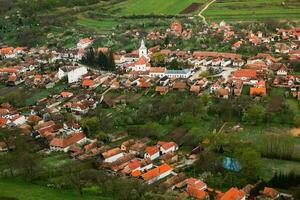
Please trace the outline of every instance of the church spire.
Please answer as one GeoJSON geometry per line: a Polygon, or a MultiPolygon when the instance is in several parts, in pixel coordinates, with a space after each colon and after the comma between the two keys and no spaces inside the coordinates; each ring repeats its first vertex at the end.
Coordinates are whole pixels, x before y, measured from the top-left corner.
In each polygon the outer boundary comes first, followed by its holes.
{"type": "Polygon", "coordinates": [[[143,39],[141,42],[141,45],[139,49],[139,57],[145,56],[143,57],[148,58],[148,51],[146,45],[145,47],[145,43],[143,39]]]}

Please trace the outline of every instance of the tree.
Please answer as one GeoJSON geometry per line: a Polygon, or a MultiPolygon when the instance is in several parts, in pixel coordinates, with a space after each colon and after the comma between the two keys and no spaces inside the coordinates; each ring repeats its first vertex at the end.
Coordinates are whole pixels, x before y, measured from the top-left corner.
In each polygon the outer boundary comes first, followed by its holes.
{"type": "Polygon", "coordinates": [[[100,128],[100,124],[98,119],[95,115],[95,117],[89,117],[83,118],[80,122],[81,125],[83,129],[88,136],[92,136],[97,133],[99,133],[101,129],[100,128]]]}
{"type": "Polygon", "coordinates": [[[151,58],[151,61],[152,65],[156,67],[165,66],[165,57],[167,57],[163,54],[158,52],[156,53],[154,53],[151,58]]]}
{"type": "Polygon", "coordinates": [[[268,133],[261,136],[259,141],[260,141],[258,145],[260,151],[263,156],[274,158],[287,159],[291,159],[294,152],[294,141],[292,137],[292,136],[281,134],[268,133]]]}
{"type": "Polygon", "coordinates": [[[296,117],[295,115],[293,121],[295,126],[298,127],[300,126],[300,115],[296,115],[296,117]]]}
{"type": "Polygon", "coordinates": [[[252,105],[252,106],[248,108],[244,114],[244,119],[247,123],[256,125],[256,124],[263,122],[265,115],[265,108],[263,106],[259,105],[252,105]]]}
{"type": "Polygon", "coordinates": [[[241,176],[245,178],[249,181],[253,182],[258,180],[259,179],[259,175],[262,168],[262,163],[260,154],[254,149],[252,148],[240,148],[234,153],[234,157],[237,159],[241,166],[241,176]]]}

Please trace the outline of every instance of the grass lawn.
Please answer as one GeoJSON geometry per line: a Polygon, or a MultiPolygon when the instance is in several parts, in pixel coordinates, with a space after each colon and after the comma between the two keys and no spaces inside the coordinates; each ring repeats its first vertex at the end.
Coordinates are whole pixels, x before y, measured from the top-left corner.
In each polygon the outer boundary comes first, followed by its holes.
{"type": "Polygon", "coordinates": [[[135,15],[154,14],[171,14],[175,15],[178,14],[186,8],[192,3],[197,3],[195,2],[204,3],[207,1],[205,0],[167,0],[169,1],[161,0],[150,0],[146,1],[142,0],[127,0],[115,5],[114,9],[118,10],[117,16],[118,15],[130,15],[137,14],[135,15]]]}
{"type": "Polygon", "coordinates": [[[98,196],[95,194],[86,194],[82,196],[80,196],[78,192],[73,190],[61,190],[51,189],[43,186],[26,183],[22,181],[13,179],[10,180],[6,179],[0,179],[0,200],[4,197],[11,197],[16,198],[20,200],[82,200],[80,199],[89,200],[110,200],[110,198],[106,198],[98,196]]]}
{"type": "Polygon", "coordinates": [[[288,2],[283,5],[281,0],[271,0],[267,1],[261,0],[243,0],[239,1],[231,0],[224,1],[217,1],[210,6],[204,13],[204,15],[208,20],[217,21],[223,20],[228,21],[249,21],[271,19],[269,18],[276,19],[280,19],[299,20],[300,14],[300,4],[296,1],[292,1],[288,2]]]}

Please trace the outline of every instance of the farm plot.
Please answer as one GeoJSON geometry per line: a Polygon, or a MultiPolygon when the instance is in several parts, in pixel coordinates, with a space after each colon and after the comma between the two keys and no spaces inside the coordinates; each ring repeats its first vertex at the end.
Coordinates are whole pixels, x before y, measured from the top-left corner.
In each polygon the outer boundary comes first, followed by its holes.
{"type": "MultiPolygon", "coordinates": [[[[194,3],[199,3],[203,4],[208,0],[170,0],[166,1],[158,0],[150,0],[146,1],[142,0],[127,0],[115,5],[113,9],[118,10],[117,15],[137,15],[158,14],[166,14],[175,15],[179,14],[185,9],[189,6],[194,3]]],[[[196,12],[197,9],[192,10],[196,12]]]]}
{"type": "Polygon", "coordinates": [[[252,21],[272,19],[279,19],[300,20],[300,2],[297,0],[291,0],[284,3],[280,0],[271,0],[267,1],[261,0],[243,0],[239,1],[233,0],[218,0],[210,6],[203,14],[208,20],[213,21],[219,21],[223,20],[228,21],[252,21]]]}

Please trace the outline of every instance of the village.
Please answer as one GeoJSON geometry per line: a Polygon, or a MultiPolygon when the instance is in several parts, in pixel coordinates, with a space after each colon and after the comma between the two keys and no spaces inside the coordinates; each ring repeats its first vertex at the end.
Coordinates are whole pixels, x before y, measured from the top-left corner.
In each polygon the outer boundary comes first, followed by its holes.
{"type": "MultiPolygon", "coordinates": [[[[80,122],[83,116],[91,112],[101,105],[113,109],[131,102],[118,96],[114,97],[109,93],[121,91],[134,91],[140,97],[144,95],[159,96],[174,92],[188,93],[197,97],[208,95],[215,98],[226,99],[236,98],[244,94],[258,101],[268,95],[270,90],[278,88],[285,90],[285,95],[300,101],[300,74],[291,67],[290,63],[300,64],[300,28],[280,29],[272,35],[266,35],[261,32],[254,33],[249,32],[249,38],[241,38],[232,45],[232,51],[226,52],[172,50],[172,43],[165,48],[159,45],[147,47],[148,41],[164,38],[169,34],[184,38],[190,37],[193,33],[192,29],[187,29],[177,20],[163,33],[153,31],[148,33],[147,38],[140,38],[140,47],[132,52],[126,52],[122,50],[113,53],[113,60],[117,70],[113,71],[100,70],[81,61],[92,47],[94,39],[92,37],[82,38],[74,49],[64,49],[60,51],[53,51],[45,47],[30,48],[24,47],[0,47],[0,54],[3,65],[0,69],[0,83],[9,88],[19,87],[50,90],[59,86],[59,90],[50,95],[38,99],[24,109],[18,108],[9,102],[3,102],[0,107],[0,128],[19,127],[23,134],[37,139],[42,138],[47,142],[45,153],[58,152],[67,153],[73,159],[82,161],[92,159],[97,161],[99,169],[107,169],[111,175],[126,176],[142,180],[143,182],[179,192],[181,198],[209,199],[212,193],[218,200],[244,200],[250,198],[250,191],[255,185],[248,184],[243,188],[233,187],[226,191],[222,191],[212,188],[199,178],[188,176],[179,170],[191,165],[196,162],[200,145],[188,153],[181,150],[181,145],[174,142],[172,138],[163,141],[151,139],[147,137],[136,138],[128,135],[127,131],[120,131],[116,134],[111,134],[107,143],[100,142],[95,138],[88,136],[80,122]],[[250,57],[234,52],[245,43],[249,43],[254,46],[262,44],[269,47],[269,53],[262,52],[250,57]],[[169,63],[177,63],[177,67],[170,67],[169,63]],[[66,120],[68,114],[75,116],[70,119],[66,120]],[[155,57],[160,57],[159,62],[154,62],[155,57]],[[164,62],[164,66],[159,65],[164,62]]],[[[224,41],[239,37],[225,21],[218,23],[212,23],[207,32],[212,32],[224,33],[224,41]]],[[[282,193],[270,187],[265,187],[255,199],[293,199],[292,195],[282,193]]],[[[0,151],[4,152],[14,148],[14,144],[8,144],[4,141],[0,141],[0,151]]],[[[99,47],[94,51],[106,54],[110,52],[109,47],[99,47]]]]}

